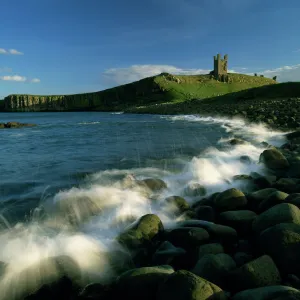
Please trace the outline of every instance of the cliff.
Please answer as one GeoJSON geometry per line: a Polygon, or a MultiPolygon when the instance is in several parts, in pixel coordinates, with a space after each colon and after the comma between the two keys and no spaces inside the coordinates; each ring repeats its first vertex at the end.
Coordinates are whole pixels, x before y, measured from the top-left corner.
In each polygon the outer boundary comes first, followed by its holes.
{"type": "Polygon", "coordinates": [[[247,89],[277,83],[271,79],[238,74],[228,74],[229,78],[227,83],[217,81],[210,75],[177,76],[166,73],[157,76],[146,78],[139,81],[98,92],[70,95],[51,95],[47,96],[35,95],[21,95],[13,94],[4,98],[4,111],[18,111],[22,112],[31,111],[85,111],[89,110],[102,111],[118,111],[127,109],[136,106],[145,106],[158,103],[175,103],[198,98],[203,99],[222,95],[247,89]]]}

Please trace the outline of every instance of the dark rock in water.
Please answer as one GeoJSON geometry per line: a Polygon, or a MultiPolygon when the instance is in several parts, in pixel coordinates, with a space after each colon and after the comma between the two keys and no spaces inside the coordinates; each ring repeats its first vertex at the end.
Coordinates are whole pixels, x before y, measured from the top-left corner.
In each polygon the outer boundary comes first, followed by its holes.
{"type": "Polygon", "coordinates": [[[254,184],[260,189],[270,188],[276,180],[276,176],[269,175],[265,176],[263,176],[259,174],[256,172],[251,172],[250,175],[252,176],[254,184]]]}
{"type": "Polygon", "coordinates": [[[238,293],[231,299],[233,300],[300,300],[300,292],[296,289],[290,287],[278,285],[276,286],[269,286],[253,289],[246,290],[238,293]]]}
{"type": "Polygon", "coordinates": [[[282,223],[267,229],[261,233],[257,242],[257,247],[260,253],[264,253],[272,257],[274,261],[279,269],[282,275],[293,274],[300,276],[300,225],[291,223],[282,223]]]}
{"type": "Polygon", "coordinates": [[[236,252],[233,257],[234,260],[237,266],[238,267],[239,267],[253,260],[253,256],[250,254],[242,252],[236,252]]]}
{"type": "Polygon", "coordinates": [[[162,180],[161,179],[147,178],[149,179],[145,179],[137,181],[137,184],[141,186],[145,187],[149,189],[153,192],[157,192],[162,190],[163,189],[167,188],[167,187],[166,183],[162,180]]]}
{"type": "Polygon", "coordinates": [[[190,207],[186,200],[182,197],[178,196],[171,196],[167,198],[166,197],[165,202],[166,202],[171,204],[175,206],[179,213],[182,213],[189,209],[190,207]]]}
{"type": "Polygon", "coordinates": [[[155,299],[156,294],[159,287],[168,277],[170,274],[174,273],[173,267],[166,265],[162,265],[160,266],[148,267],[133,269],[126,272],[121,275],[117,280],[114,287],[114,299],[124,299],[139,300],[143,299],[147,300],[151,300],[155,299]]]}
{"type": "Polygon", "coordinates": [[[177,300],[216,300],[224,300],[228,299],[226,293],[220,288],[214,284],[190,272],[183,270],[174,273],[168,276],[168,277],[158,290],[156,300],[164,300],[168,299],[177,300]]]}
{"type": "Polygon", "coordinates": [[[164,241],[159,247],[154,254],[152,258],[152,260],[155,265],[170,264],[173,260],[176,257],[184,255],[186,252],[184,249],[176,247],[169,242],[168,241],[164,241]]]}
{"type": "Polygon", "coordinates": [[[252,162],[252,161],[250,157],[246,155],[244,155],[240,157],[240,162],[244,163],[245,164],[251,164],[252,162]]]}
{"type": "Polygon", "coordinates": [[[300,183],[300,179],[294,178],[280,178],[279,180],[275,182],[273,186],[279,190],[288,193],[293,193],[297,192],[298,184],[300,183]]]}
{"type": "Polygon", "coordinates": [[[280,274],[276,266],[271,257],[264,255],[250,262],[231,272],[229,280],[230,280],[232,290],[236,291],[240,291],[258,287],[269,286],[280,284],[281,280],[280,274]]]}
{"type": "Polygon", "coordinates": [[[260,156],[259,161],[265,165],[268,168],[272,170],[278,170],[287,169],[290,165],[288,161],[284,155],[277,149],[276,148],[272,148],[270,149],[264,150],[262,154],[260,156]]]}
{"type": "Polygon", "coordinates": [[[183,227],[193,227],[205,229],[209,234],[212,240],[220,242],[220,243],[229,244],[235,243],[237,240],[237,234],[236,230],[231,227],[218,224],[213,224],[215,223],[205,221],[197,220],[186,220],[188,221],[178,222],[177,225],[183,227]]]}
{"type": "Polygon", "coordinates": [[[176,228],[167,232],[167,237],[166,235],[167,240],[174,244],[176,246],[184,248],[188,248],[198,246],[203,244],[209,240],[209,234],[205,229],[201,228],[190,227],[186,227],[184,228],[176,228]]]}
{"type": "Polygon", "coordinates": [[[209,206],[202,206],[200,205],[195,208],[195,212],[198,219],[201,220],[212,222],[216,221],[215,220],[215,213],[213,208],[209,206]]]}
{"type": "Polygon", "coordinates": [[[0,123],[0,129],[5,128],[15,128],[28,127],[32,127],[37,125],[35,124],[24,123],[14,122],[8,122],[6,123],[0,123]]]}
{"type": "Polygon", "coordinates": [[[135,249],[139,247],[146,247],[150,244],[153,239],[163,232],[164,228],[162,223],[158,216],[151,214],[147,214],[142,217],[136,222],[128,229],[124,232],[119,235],[117,239],[119,243],[126,247],[130,249],[135,249]]]}
{"type": "Polygon", "coordinates": [[[252,225],[252,227],[253,231],[257,234],[263,231],[268,228],[281,223],[289,223],[300,224],[300,209],[296,206],[291,204],[285,203],[281,204],[279,204],[269,209],[257,217],[254,221],[252,225]]]}
{"type": "Polygon", "coordinates": [[[202,257],[191,271],[195,274],[219,286],[224,289],[226,288],[226,278],[230,272],[236,268],[236,264],[232,258],[227,254],[222,253],[218,254],[207,254],[202,257]]]}
{"type": "Polygon", "coordinates": [[[276,191],[272,193],[265,199],[265,200],[260,203],[259,207],[259,211],[262,212],[266,211],[267,210],[276,205],[284,203],[286,198],[288,197],[288,194],[280,191],[276,191]]]}
{"type": "Polygon", "coordinates": [[[242,174],[241,175],[237,175],[233,176],[233,180],[235,181],[240,180],[244,180],[244,181],[248,180],[252,180],[253,179],[250,175],[242,174]]]}
{"type": "Polygon", "coordinates": [[[219,211],[224,211],[235,210],[240,209],[246,206],[247,202],[247,200],[243,192],[234,188],[232,188],[218,194],[214,201],[215,208],[219,211]]]}
{"type": "Polygon", "coordinates": [[[204,255],[211,254],[217,254],[224,253],[224,249],[222,245],[219,243],[212,243],[210,244],[206,244],[199,247],[199,252],[198,258],[201,259],[204,255]]]}
{"type": "Polygon", "coordinates": [[[221,213],[219,217],[219,223],[223,225],[229,226],[233,228],[237,231],[240,236],[245,236],[250,234],[252,230],[252,224],[255,219],[256,219],[257,215],[253,211],[245,210],[241,210],[239,211],[229,211],[221,213]]]}
{"type": "Polygon", "coordinates": [[[182,220],[190,220],[197,219],[197,216],[195,211],[191,209],[187,210],[182,214],[178,217],[182,220]]]}
{"type": "Polygon", "coordinates": [[[185,186],[184,193],[187,197],[188,196],[192,197],[203,196],[206,194],[206,190],[204,186],[198,183],[190,183],[186,188],[185,186]]]}
{"type": "Polygon", "coordinates": [[[264,188],[266,189],[259,190],[255,192],[251,193],[247,195],[249,209],[254,211],[257,212],[260,204],[262,202],[272,194],[272,193],[277,191],[277,189],[273,188],[264,188]]]}
{"type": "Polygon", "coordinates": [[[229,143],[231,145],[239,145],[246,144],[247,142],[241,139],[237,138],[234,138],[230,140],[229,143]]]}

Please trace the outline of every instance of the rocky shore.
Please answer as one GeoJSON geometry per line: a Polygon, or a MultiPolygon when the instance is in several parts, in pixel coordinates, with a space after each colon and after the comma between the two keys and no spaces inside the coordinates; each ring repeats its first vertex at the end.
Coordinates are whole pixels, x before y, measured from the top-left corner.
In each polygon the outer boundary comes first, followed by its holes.
{"type": "Polygon", "coordinates": [[[5,123],[0,123],[0,129],[15,128],[28,127],[32,127],[37,125],[34,124],[26,123],[12,122],[9,122],[5,123]]]}
{"type": "MultiPolygon", "coordinates": [[[[59,272],[59,277],[30,292],[30,296],[19,298],[28,300],[43,299],[100,299],[163,300],[167,299],[180,300],[230,299],[235,300],[275,300],[300,299],[300,130],[286,135],[288,142],[278,148],[266,144],[266,149],[261,154],[258,163],[264,164],[268,171],[267,176],[256,173],[236,175],[235,180],[247,180],[253,184],[254,188],[251,193],[233,188],[207,196],[205,188],[199,184],[192,185],[186,188],[185,195],[199,198],[190,205],[183,196],[174,195],[164,200],[173,204],[180,219],[172,228],[167,229],[156,214],[147,214],[138,219],[117,237],[116,241],[126,250],[109,254],[116,275],[113,280],[106,283],[92,283],[82,287],[80,269],[72,259],[67,257],[49,258],[38,266],[41,270],[52,264],[59,272]]],[[[158,193],[168,187],[161,179],[151,179],[139,180],[134,183],[154,193],[158,193]]],[[[245,155],[239,159],[247,165],[251,159],[245,155]]],[[[232,145],[242,141],[231,141],[232,145]]]]}

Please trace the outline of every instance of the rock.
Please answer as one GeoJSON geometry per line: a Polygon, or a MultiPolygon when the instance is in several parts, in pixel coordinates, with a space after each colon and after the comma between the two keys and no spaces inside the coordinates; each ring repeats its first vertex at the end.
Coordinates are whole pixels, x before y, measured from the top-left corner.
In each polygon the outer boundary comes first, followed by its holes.
{"type": "Polygon", "coordinates": [[[247,195],[249,209],[254,211],[257,212],[260,204],[262,202],[272,194],[272,193],[277,191],[277,189],[273,188],[264,188],[266,189],[259,190],[255,192],[251,193],[247,195]]]}
{"type": "Polygon", "coordinates": [[[0,128],[15,128],[28,127],[32,127],[37,125],[35,124],[26,123],[12,122],[9,122],[5,123],[0,123],[0,128]]]}
{"type": "Polygon", "coordinates": [[[167,231],[167,237],[166,235],[167,240],[174,244],[175,246],[180,247],[186,248],[198,246],[203,244],[209,240],[209,234],[205,229],[201,228],[190,227],[187,227],[183,228],[176,228],[169,231],[167,231]]]}
{"type": "Polygon", "coordinates": [[[225,191],[216,196],[214,203],[215,207],[218,211],[227,211],[240,209],[246,206],[247,202],[247,200],[245,196],[241,191],[234,188],[225,191]]]}
{"type": "Polygon", "coordinates": [[[166,189],[167,187],[166,183],[162,180],[161,179],[147,178],[149,179],[145,179],[137,181],[138,185],[142,186],[147,188],[153,192],[157,192],[163,190],[161,189],[166,189]]]}
{"type": "Polygon", "coordinates": [[[249,180],[247,181],[252,180],[252,177],[250,175],[240,174],[242,175],[237,175],[233,176],[233,180],[235,181],[240,180],[245,180],[243,181],[249,180]]]}
{"type": "Polygon", "coordinates": [[[275,148],[271,148],[271,149],[264,150],[262,154],[260,156],[259,161],[263,163],[268,168],[274,170],[279,170],[286,169],[289,167],[289,163],[286,158],[280,151],[275,148]]]}
{"type": "Polygon", "coordinates": [[[202,228],[206,230],[209,234],[212,240],[215,241],[222,243],[228,244],[235,243],[237,240],[237,234],[236,230],[228,226],[217,224],[210,222],[198,220],[186,220],[188,221],[178,222],[177,225],[183,227],[191,227],[202,228]]]}
{"type": "Polygon", "coordinates": [[[290,286],[299,290],[300,288],[300,278],[297,276],[293,274],[288,274],[286,279],[285,284],[286,285],[290,286]]]}
{"type": "Polygon", "coordinates": [[[236,268],[236,264],[232,258],[227,254],[221,253],[219,254],[207,254],[200,258],[196,265],[191,271],[195,274],[221,287],[222,288],[226,288],[226,278],[230,272],[236,268]]]}
{"type": "Polygon", "coordinates": [[[274,183],[274,187],[278,189],[287,193],[292,193],[297,192],[298,185],[300,181],[299,179],[293,178],[280,178],[279,180],[274,183]]]}
{"type": "Polygon", "coordinates": [[[295,194],[291,194],[286,198],[285,199],[285,203],[289,203],[294,205],[298,207],[299,209],[300,207],[300,193],[293,193],[295,194]]]}
{"type": "Polygon", "coordinates": [[[231,272],[229,280],[230,280],[232,289],[235,291],[240,291],[258,287],[269,286],[280,284],[281,280],[280,274],[276,266],[271,257],[264,255],[250,262],[231,272]]]}
{"type": "Polygon", "coordinates": [[[236,146],[234,145],[239,145],[246,144],[247,142],[241,139],[237,138],[234,138],[230,140],[229,143],[231,145],[236,146]]]}
{"type": "Polygon", "coordinates": [[[166,197],[165,202],[169,203],[174,206],[176,210],[180,213],[182,213],[189,209],[190,207],[186,200],[182,197],[178,196],[171,196],[167,198],[166,197]]]}
{"type": "Polygon", "coordinates": [[[167,300],[165,299],[180,300],[226,300],[227,298],[226,294],[222,290],[222,289],[210,282],[202,278],[197,276],[190,272],[184,270],[180,270],[170,275],[160,287],[156,296],[156,300],[167,300]]]}
{"type": "Polygon", "coordinates": [[[122,298],[126,299],[137,300],[143,299],[148,300],[154,300],[159,286],[163,282],[168,278],[168,276],[174,272],[173,268],[167,265],[161,265],[163,266],[146,267],[129,270],[118,277],[114,288],[116,292],[114,299],[118,299],[122,298]]]}
{"type": "Polygon", "coordinates": [[[212,243],[210,244],[206,244],[199,247],[199,254],[198,259],[201,259],[204,255],[209,254],[217,254],[224,253],[224,249],[222,245],[219,243],[212,243]]]}
{"type": "Polygon", "coordinates": [[[105,300],[106,299],[110,299],[111,293],[112,292],[109,286],[106,286],[99,283],[92,283],[88,285],[81,291],[81,292],[78,298],[78,300],[94,300],[101,299],[105,300]]]}
{"type": "Polygon", "coordinates": [[[255,220],[257,216],[254,212],[247,210],[241,210],[239,211],[228,211],[224,212],[219,215],[219,223],[223,225],[229,226],[235,229],[240,236],[250,235],[252,228],[252,224],[254,220],[255,220]]]}
{"type": "Polygon", "coordinates": [[[209,206],[197,206],[195,209],[195,211],[197,219],[206,221],[213,222],[215,221],[215,213],[213,208],[209,206]]]}
{"type": "Polygon", "coordinates": [[[185,254],[186,252],[184,249],[176,247],[169,242],[168,241],[164,241],[159,247],[154,254],[152,260],[154,264],[158,265],[167,264],[171,264],[171,263],[175,257],[181,256],[185,254]]]}
{"type": "Polygon", "coordinates": [[[238,293],[231,299],[233,300],[296,300],[300,299],[300,292],[296,289],[290,287],[278,285],[276,286],[270,286],[253,289],[246,290],[238,293]]]}
{"type": "Polygon", "coordinates": [[[119,235],[117,239],[119,243],[128,248],[132,249],[149,245],[153,239],[163,232],[164,228],[162,223],[158,216],[151,214],[147,214],[142,217],[128,228],[127,230],[119,235]]]}
{"type": "Polygon", "coordinates": [[[262,212],[266,211],[267,210],[276,205],[284,203],[285,200],[288,196],[288,194],[280,191],[276,191],[272,193],[265,199],[265,200],[260,203],[259,207],[259,211],[262,212]]]}
{"type": "Polygon", "coordinates": [[[257,242],[257,248],[260,252],[271,256],[281,272],[282,275],[293,274],[300,277],[300,255],[299,257],[300,249],[300,225],[291,223],[282,223],[269,228],[261,233],[257,242]]]}
{"type": "Polygon", "coordinates": [[[250,157],[246,155],[244,155],[240,157],[240,162],[244,163],[245,164],[251,164],[252,162],[252,161],[250,157]]]}
{"type": "Polygon", "coordinates": [[[198,183],[189,183],[185,188],[184,190],[184,194],[187,196],[193,197],[200,196],[204,196],[206,194],[206,190],[204,186],[198,183]]]}
{"type": "Polygon", "coordinates": [[[238,267],[239,267],[253,260],[253,256],[250,254],[242,252],[236,252],[233,257],[234,260],[237,266],[238,267]]]}
{"type": "Polygon", "coordinates": [[[253,181],[256,186],[260,189],[270,188],[274,184],[276,180],[276,176],[271,175],[265,176],[263,176],[255,172],[251,172],[250,174],[253,178],[253,181]]]}
{"type": "Polygon", "coordinates": [[[283,203],[284,204],[279,204],[269,209],[257,217],[254,221],[252,225],[252,227],[253,231],[257,234],[268,228],[281,223],[289,223],[300,224],[300,210],[296,206],[291,204],[283,203]]]}

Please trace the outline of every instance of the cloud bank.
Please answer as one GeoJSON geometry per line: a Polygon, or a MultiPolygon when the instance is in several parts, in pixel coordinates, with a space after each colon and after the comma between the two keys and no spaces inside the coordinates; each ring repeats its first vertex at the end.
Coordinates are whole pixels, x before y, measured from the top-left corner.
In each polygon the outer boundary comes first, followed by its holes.
{"type": "Polygon", "coordinates": [[[40,81],[40,79],[38,78],[28,79],[27,77],[18,75],[7,75],[3,76],[0,76],[0,80],[5,81],[22,82],[39,83],[40,81]]]}
{"type": "Polygon", "coordinates": [[[7,50],[3,48],[0,48],[0,54],[5,54],[18,55],[22,55],[25,54],[15,49],[9,49],[7,50]]]}

